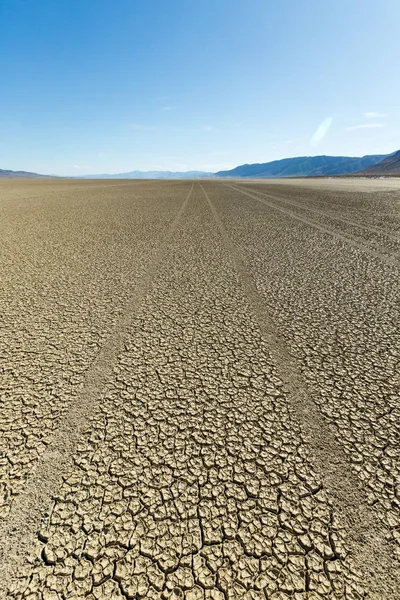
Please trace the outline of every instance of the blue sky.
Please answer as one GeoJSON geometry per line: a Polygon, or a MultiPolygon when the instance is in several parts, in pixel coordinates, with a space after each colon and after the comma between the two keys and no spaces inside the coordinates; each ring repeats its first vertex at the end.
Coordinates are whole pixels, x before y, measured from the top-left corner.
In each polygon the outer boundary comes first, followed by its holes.
{"type": "Polygon", "coordinates": [[[263,162],[289,156],[325,154],[356,155],[390,152],[400,148],[400,0],[179,0],[0,0],[0,168],[70,175],[157,169],[184,170],[193,169],[216,170],[248,162],[263,162]]]}

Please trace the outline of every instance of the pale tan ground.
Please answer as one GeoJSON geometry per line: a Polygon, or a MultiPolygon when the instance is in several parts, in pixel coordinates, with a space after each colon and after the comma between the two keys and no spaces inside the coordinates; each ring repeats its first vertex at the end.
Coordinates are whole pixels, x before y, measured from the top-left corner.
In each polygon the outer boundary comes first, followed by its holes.
{"type": "MultiPolygon", "coordinates": [[[[367,177],[356,177],[346,176],[344,177],[308,178],[272,179],[268,179],[267,186],[285,186],[294,184],[297,187],[303,187],[316,190],[333,190],[355,192],[365,191],[365,192],[390,190],[400,192],[400,177],[367,177]]],[[[236,179],[235,182],[250,186],[257,183],[267,184],[265,179],[236,179]]]]}
{"type": "Polygon", "coordinates": [[[198,181],[0,181],[0,360],[0,598],[37,600],[122,598],[253,599],[396,599],[400,598],[399,373],[399,340],[400,184],[394,180],[198,181]]]}

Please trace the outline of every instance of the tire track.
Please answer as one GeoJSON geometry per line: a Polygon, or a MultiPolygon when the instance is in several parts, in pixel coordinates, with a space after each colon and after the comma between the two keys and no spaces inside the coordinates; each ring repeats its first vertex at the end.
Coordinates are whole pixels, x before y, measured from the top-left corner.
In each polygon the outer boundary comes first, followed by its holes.
{"type": "MultiPolygon", "coordinates": [[[[389,232],[381,228],[373,226],[368,227],[350,219],[338,216],[319,209],[308,207],[302,204],[280,196],[275,196],[271,194],[259,191],[252,188],[248,188],[253,192],[267,198],[290,205],[301,210],[308,211],[322,216],[322,217],[342,222],[366,231],[370,233],[373,233],[387,237],[390,240],[396,243],[400,243],[400,236],[394,236],[389,232]]],[[[237,185],[237,189],[241,189],[241,185],[237,185]]]]}
{"type": "Polygon", "coordinates": [[[192,184],[190,191],[174,219],[152,262],[133,293],[116,325],[114,332],[105,343],[87,373],[84,385],[62,420],[55,435],[27,482],[23,493],[14,500],[7,520],[0,524],[0,594],[7,588],[13,575],[27,558],[30,550],[35,541],[38,529],[62,480],[63,475],[73,466],[72,456],[80,437],[96,407],[104,383],[111,374],[116,358],[122,349],[132,318],[143,302],[151,286],[159,265],[168,249],[170,241],[189,202],[195,184],[192,184]]]}
{"type": "Polygon", "coordinates": [[[74,454],[74,469],[57,491],[49,518],[43,524],[35,550],[36,563],[28,564],[9,591],[8,599],[93,598],[129,598],[206,600],[279,598],[296,596],[354,600],[365,598],[364,590],[347,557],[343,533],[307,454],[300,428],[290,410],[274,361],[255,321],[235,269],[200,187],[195,186],[191,201],[180,222],[139,315],[134,318],[124,348],[102,393],[101,403],[74,454]],[[300,542],[300,532],[309,533],[309,551],[300,542]],[[302,513],[301,524],[295,516],[302,513]]]}
{"type": "Polygon", "coordinates": [[[368,505],[361,484],[351,470],[346,456],[335,435],[309,393],[299,373],[295,362],[288,351],[275,326],[239,251],[227,233],[214,205],[203,186],[199,184],[202,189],[225,245],[231,256],[262,334],[269,346],[279,368],[279,375],[284,382],[288,399],[304,433],[309,448],[311,461],[318,471],[331,501],[337,509],[344,523],[347,541],[356,570],[361,573],[371,593],[369,597],[375,600],[397,600],[400,587],[400,576],[399,563],[393,558],[393,545],[387,542],[387,532],[368,505]]]}
{"type": "Polygon", "coordinates": [[[306,224],[343,242],[352,246],[377,259],[391,266],[399,266],[399,259],[393,255],[384,255],[374,250],[368,245],[358,241],[352,238],[336,232],[313,221],[304,217],[302,217],[291,211],[282,207],[279,207],[272,203],[255,195],[228,184],[223,183],[224,186],[241,193],[262,203],[282,213],[287,215],[296,220],[306,224]]]}

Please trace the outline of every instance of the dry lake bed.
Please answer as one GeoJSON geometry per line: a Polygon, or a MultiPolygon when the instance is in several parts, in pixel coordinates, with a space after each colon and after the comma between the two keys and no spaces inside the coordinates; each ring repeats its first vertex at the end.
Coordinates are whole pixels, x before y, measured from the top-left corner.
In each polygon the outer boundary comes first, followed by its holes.
{"type": "Polygon", "coordinates": [[[93,599],[284,600],[398,600],[400,596],[400,180],[330,179],[272,181],[246,180],[155,181],[0,180],[0,598],[33,600],[93,599]]]}

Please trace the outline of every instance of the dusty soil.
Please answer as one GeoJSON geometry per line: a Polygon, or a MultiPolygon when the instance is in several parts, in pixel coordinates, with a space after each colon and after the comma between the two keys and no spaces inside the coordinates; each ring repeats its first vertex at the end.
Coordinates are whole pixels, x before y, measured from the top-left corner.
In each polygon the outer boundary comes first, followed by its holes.
{"type": "Polygon", "coordinates": [[[399,374],[400,185],[397,181],[325,180],[279,182],[239,181],[0,181],[0,357],[0,599],[152,599],[277,600],[358,599],[395,600],[400,597],[399,374]]]}

